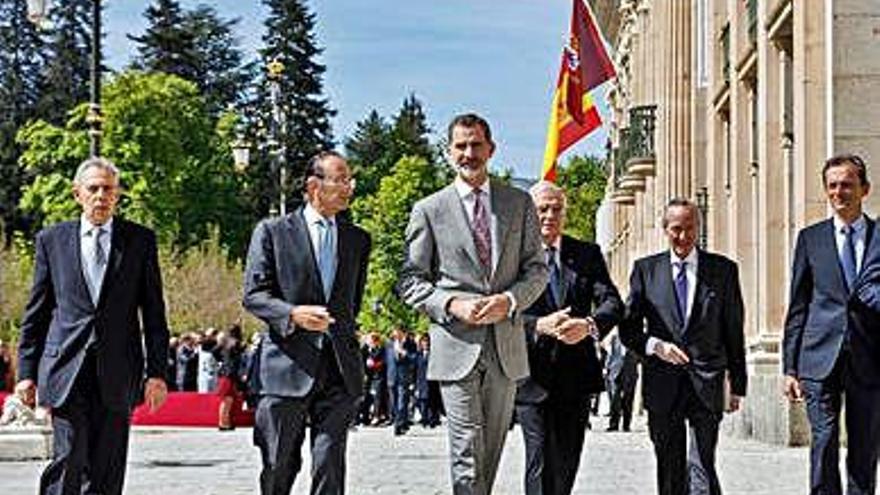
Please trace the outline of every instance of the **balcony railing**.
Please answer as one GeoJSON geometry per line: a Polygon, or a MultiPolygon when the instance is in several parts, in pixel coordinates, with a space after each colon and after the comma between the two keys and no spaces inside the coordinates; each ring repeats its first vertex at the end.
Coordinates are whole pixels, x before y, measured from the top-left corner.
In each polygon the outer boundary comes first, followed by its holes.
{"type": "Polygon", "coordinates": [[[654,143],[655,118],[656,112],[656,105],[645,105],[631,108],[629,112],[629,126],[627,135],[628,159],[637,158],[643,159],[654,158],[655,154],[654,143]]]}
{"type": "Polygon", "coordinates": [[[619,189],[621,185],[621,179],[627,174],[627,162],[630,156],[629,149],[629,140],[630,128],[621,128],[619,132],[619,146],[614,151],[614,170],[615,184],[619,189]]]}
{"type": "Polygon", "coordinates": [[[731,69],[730,52],[730,25],[726,24],[722,30],[720,35],[721,57],[721,76],[725,84],[729,85],[731,77],[730,76],[731,69]]]}
{"type": "Polygon", "coordinates": [[[746,10],[748,33],[748,40],[751,45],[756,45],[757,41],[758,11],[758,0],[747,0],[747,12],[746,10]]]}

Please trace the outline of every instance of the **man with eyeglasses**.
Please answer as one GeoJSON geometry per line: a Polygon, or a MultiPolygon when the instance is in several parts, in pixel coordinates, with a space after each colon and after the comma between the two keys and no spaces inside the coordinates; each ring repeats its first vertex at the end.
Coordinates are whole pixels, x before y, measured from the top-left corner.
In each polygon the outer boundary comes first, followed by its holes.
{"type": "Polygon", "coordinates": [[[845,397],[846,411],[845,418],[848,441],[846,494],[851,495],[875,494],[878,455],[880,451],[880,304],[880,241],[877,234],[877,223],[863,212],[863,202],[870,190],[866,165],[858,155],[844,154],[827,159],[822,170],[822,179],[832,216],[800,231],[795,249],[791,280],[791,292],[783,338],[784,392],[792,402],[805,401],[808,418],[811,426],[810,494],[835,495],[843,494],[839,466],[840,412],[845,397]]]}
{"type": "Polygon", "coordinates": [[[255,420],[254,441],[262,455],[261,494],[288,495],[302,464],[301,452],[306,426],[310,426],[312,465],[312,494],[344,494],[347,429],[353,422],[363,390],[364,366],[355,332],[355,321],[363,298],[371,240],[367,232],[341,217],[352,196],[354,183],[347,161],[336,152],[321,152],[310,160],[305,175],[305,204],[287,216],[263,220],[254,230],[247,258],[243,306],[267,325],[258,356],[258,402],[255,420]]]}
{"type": "Polygon", "coordinates": [[[167,327],[155,235],[150,229],[114,216],[119,196],[119,171],[109,160],[93,157],[80,164],[74,177],[73,195],[82,208],[81,219],[49,226],[36,236],[34,281],[21,325],[17,392],[32,398],[35,391],[39,404],[52,410],[54,457],[40,476],[40,494],[121,494],[123,489],[131,410],[142,395],[153,411],[159,408],[166,398],[166,373],[169,333],[167,327]]]}

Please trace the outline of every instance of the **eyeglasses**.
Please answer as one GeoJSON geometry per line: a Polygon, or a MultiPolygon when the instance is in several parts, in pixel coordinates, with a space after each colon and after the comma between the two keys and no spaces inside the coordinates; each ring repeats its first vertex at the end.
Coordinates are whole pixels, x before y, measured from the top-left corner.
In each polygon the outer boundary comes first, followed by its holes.
{"type": "Polygon", "coordinates": [[[356,188],[356,178],[329,178],[319,175],[315,176],[325,183],[335,186],[343,187],[347,187],[353,190],[356,188]]]}

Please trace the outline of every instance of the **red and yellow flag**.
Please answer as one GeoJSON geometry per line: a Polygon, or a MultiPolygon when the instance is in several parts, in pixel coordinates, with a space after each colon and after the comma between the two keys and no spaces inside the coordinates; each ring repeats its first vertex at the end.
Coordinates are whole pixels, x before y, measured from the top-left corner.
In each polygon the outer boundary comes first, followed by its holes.
{"type": "Polygon", "coordinates": [[[542,180],[555,181],[557,160],[558,156],[582,138],[601,125],[601,119],[590,95],[589,91],[615,76],[613,65],[606,52],[599,32],[589,7],[581,0],[573,0],[573,10],[569,45],[564,48],[560,70],[551,110],[541,176],[542,180]]]}

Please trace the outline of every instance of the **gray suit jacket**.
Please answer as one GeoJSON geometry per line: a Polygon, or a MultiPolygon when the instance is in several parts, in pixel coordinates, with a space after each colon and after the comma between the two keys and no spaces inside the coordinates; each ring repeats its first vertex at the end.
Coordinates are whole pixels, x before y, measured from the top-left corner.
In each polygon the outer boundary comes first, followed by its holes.
{"type": "Polygon", "coordinates": [[[476,363],[487,335],[487,326],[475,327],[456,320],[447,313],[447,305],[454,296],[476,297],[510,291],[517,302],[513,316],[494,325],[495,345],[503,371],[512,381],[528,376],[527,354],[522,324],[521,311],[529,307],[541,294],[547,282],[548,272],[541,245],[537,216],[531,199],[525,192],[493,182],[491,186],[491,213],[496,219],[496,230],[492,234],[498,249],[497,262],[490,280],[483,274],[464,206],[454,186],[450,185],[417,203],[412,210],[406,234],[406,258],[397,288],[398,293],[405,302],[428,316],[432,322],[430,330],[432,354],[428,367],[428,379],[452,381],[464,378],[476,363]]]}

